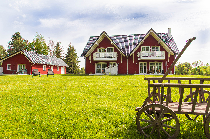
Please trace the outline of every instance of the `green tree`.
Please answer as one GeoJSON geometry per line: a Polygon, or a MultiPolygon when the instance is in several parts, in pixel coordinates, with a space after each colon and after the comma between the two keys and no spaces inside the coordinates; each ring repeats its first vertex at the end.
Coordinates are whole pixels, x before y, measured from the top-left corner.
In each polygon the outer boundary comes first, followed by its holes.
{"type": "Polygon", "coordinates": [[[21,50],[26,50],[28,45],[28,40],[23,39],[19,32],[17,32],[13,35],[12,36],[11,40],[12,39],[8,44],[9,44],[8,47],[8,51],[7,49],[8,54],[12,54],[17,52],[21,50]]]}
{"type": "MultiPolygon", "coordinates": [[[[3,57],[5,57],[7,54],[6,49],[4,49],[4,48],[1,44],[0,47],[0,61],[3,57]]],[[[2,64],[1,60],[0,62],[0,67],[2,64]]]]}
{"type": "Polygon", "coordinates": [[[75,49],[74,46],[70,45],[72,44],[70,42],[68,49],[67,48],[67,53],[64,60],[69,67],[66,68],[68,69],[66,69],[68,73],[78,74],[79,72],[79,67],[78,63],[81,61],[78,61],[78,57],[75,49]]]}
{"type": "Polygon", "coordinates": [[[46,44],[44,37],[40,34],[37,33],[36,37],[32,40],[34,41],[30,43],[28,49],[33,50],[39,54],[41,54],[48,55],[49,49],[49,48],[46,44]]]}
{"type": "Polygon", "coordinates": [[[62,51],[61,42],[57,42],[56,46],[54,48],[54,54],[57,58],[61,58],[62,51]]]}
{"type": "Polygon", "coordinates": [[[83,66],[80,70],[80,74],[85,74],[85,68],[83,66]]]}
{"type": "Polygon", "coordinates": [[[180,75],[190,75],[191,73],[192,67],[190,63],[186,62],[184,63],[179,63],[175,68],[175,74],[180,75]]]}

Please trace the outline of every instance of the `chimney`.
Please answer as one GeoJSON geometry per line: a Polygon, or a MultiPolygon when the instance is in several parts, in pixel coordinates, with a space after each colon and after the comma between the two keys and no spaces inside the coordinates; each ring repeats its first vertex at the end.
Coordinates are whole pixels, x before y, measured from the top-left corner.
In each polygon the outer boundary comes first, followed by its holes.
{"type": "Polygon", "coordinates": [[[170,39],[171,37],[171,28],[168,28],[168,35],[170,39]]]}

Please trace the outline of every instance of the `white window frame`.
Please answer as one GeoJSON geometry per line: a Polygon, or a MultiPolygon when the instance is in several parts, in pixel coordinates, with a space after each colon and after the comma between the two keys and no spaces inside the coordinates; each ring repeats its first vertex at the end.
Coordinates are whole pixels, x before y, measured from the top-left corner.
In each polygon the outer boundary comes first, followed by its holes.
{"type": "MultiPolygon", "coordinates": [[[[102,64],[106,64],[107,66],[107,63],[105,62],[98,62],[100,63],[95,63],[95,74],[103,74],[102,69],[102,64]],[[101,64],[100,70],[101,68],[101,73],[98,73],[96,72],[98,68],[97,69],[97,64],[101,64]]],[[[104,68],[104,72],[105,74],[105,70],[104,68]]]]}
{"type": "Polygon", "coordinates": [[[17,72],[19,72],[19,70],[20,66],[22,67],[20,68],[25,70],[26,68],[26,64],[18,64],[17,67],[17,72]],[[25,68],[23,68],[24,65],[25,68]]]}
{"type": "Polygon", "coordinates": [[[43,71],[46,71],[46,65],[43,65],[43,71]]]}
{"type": "MultiPolygon", "coordinates": [[[[97,52],[100,52],[100,50],[104,49],[104,53],[105,52],[105,48],[101,47],[102,48],[97,48],[97,52]]],[[[102,51],[101,50],[101,52],[102,52],[102,51]]]]}
{"type": "Polygon", "coordinates": [[[12,64],[7,64],[7,71],[8,70],[11,70],[11,65],[12,64]],[[10,65],[10,69],[8,67],[10,65]]]}
{"type": "Polygon", "coordinates": [[[157,63],[161,63],[160,66],[161,66],[160,73],[162,73],[163,68],[163,64],[162,63],[164,62],[149,62],[149,71],[151,71],[150,66],[151,63],[155,63],[154,67],[155,65],[154,73],[157,73],[156,70],[157,63]]]}
{"type": "Polygon", "coordinates": [[[145,52],[149,52],[150,51],[150,47],[151,46],[141,46],[141,50],[142,52],[144,47],[145,49],[146,50],[146,48],[149,48],[149,50],[148,51],[144,51],[145,52]]]}
{"type": "Polygon", "coordinates": [[[147,62],[139,62],[139,74],[147,74],[147,66],[147,62]],[[143,65],[143,73],[140,73],[140,63],[142,63],[143,65]],[[144,72],[144,65],[145,63],[146,65],[146,72],[144,72]]]}
{"type": "MultiPolygon", "coordinates": [[[[106,50],[107,53],[108,51],[109,50],[107,49],[112,48],[113,51],[111,51],[114,52],[114,47],[107,47],[106,50]]],[[[110,53],[111,53],[111,52],[110,52],[110,53]]]]}
{"type": "Polygon", "coordinates": [[[59,71],[59,66],[57,66],[57,71],[59,71]]]}
{"type": "Polygon", "coordinates": [[[158,51],[160,51],[160,46],[151,46],[151,52],[152,51],[154,50],[152,48],[155,47],[155,51],[156,51],[156,47],[158,47],[158,51]]]}

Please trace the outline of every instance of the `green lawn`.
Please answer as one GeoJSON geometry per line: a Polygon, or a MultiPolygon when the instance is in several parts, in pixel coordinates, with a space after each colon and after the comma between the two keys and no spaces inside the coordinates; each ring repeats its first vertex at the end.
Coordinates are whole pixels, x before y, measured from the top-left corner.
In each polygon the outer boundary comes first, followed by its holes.
{"type": "MultiPolygon", "coordinates": [[[[144,76],[138,75],[116,76],[82,76],[54,75],[56,77],[43,75],[41,77],[25,75],[21,76],[15,75],[9,75],[7,76],[0,76],[0,138],[17,138],[15,137],[24,138],[127,138],[144,138],[137,130],[135,121],[136,113],[135,108],[141,106],[147,96],[147,81],[144,81],[144,76]]],[[[205,137],[201,115],[196,121],[190,121],[183,115],[178,115],[180,124],[180,133],[179,138],[205,138],[205,137]]],[[[178,93],[174,94],[173,98],[177,98],[179,97],[178,93]]],[[[201,76],[193,76],[196,77],[203,77],[201,76]]]]}

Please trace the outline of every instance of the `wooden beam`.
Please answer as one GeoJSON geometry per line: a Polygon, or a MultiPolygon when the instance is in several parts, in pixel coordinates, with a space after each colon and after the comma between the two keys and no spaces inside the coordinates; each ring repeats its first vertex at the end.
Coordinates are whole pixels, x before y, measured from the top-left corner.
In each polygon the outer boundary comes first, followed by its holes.
{"type": "Polygon", "coordinates": [[[161,84],[162,82],[166,77],[171,70],[179,59],[184,52],[191,43],[192,41],[196,39],[196,37],[192,37],[194,38],[189,39],[185,46],[182,50],[174,61],[164,75],[160,81],[161,84]]]}

